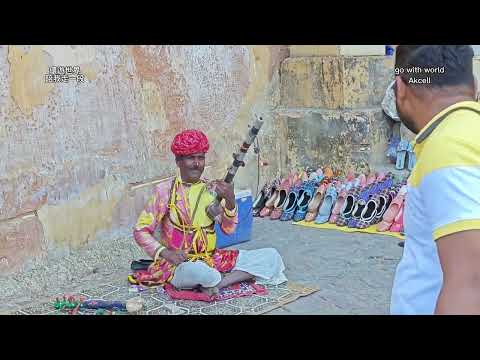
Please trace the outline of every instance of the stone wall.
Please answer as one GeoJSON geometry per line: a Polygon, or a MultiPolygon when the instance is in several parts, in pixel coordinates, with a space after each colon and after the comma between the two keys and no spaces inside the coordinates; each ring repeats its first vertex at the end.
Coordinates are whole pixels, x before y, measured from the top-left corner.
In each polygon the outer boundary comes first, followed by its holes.
{"type": "MultiPolygon", "coordinates": [[[[88,247],[118,231],[129,232],[156,183],[174,174],[176,168],[169,147],[173,134],[187,128],[201,128],[209,136],[212,149],[207,159],[207,177],[223,177],[233,152],[243,139],[254,112],[264,114],[266,123],[259,137],[262,148],[262,159],[270,164],[261,170],[264,177],[279,172],[279,143],[274,135],[283,131],[275,121],[272,112],[279,102],[279,65],[288,55],[288,46],[0,46],[0,274],[6,274],[28,265],[29,261],[88,247]],[[51,66],[78,66],[86,78],[86,82],[46,83],[45,78],[51,66]]],[[[257,179],[257,164],[255,155],[249,154],[247,167],[239,171],[235,186],[255,190],[257,179]]]]}
{"type": "Polygon", "coordinates": [[[296,46],[290,50],[292,55],[282,63],[281,72],[280,106],[277,112],[278,121],[286,123],[288,151],[287,168],[330,165],[339,170],[354,169],[359,171],[372,169],[377,170],[390,168],[385,155],[388,138],[393,124],[384,114],[380,105],[388,85],[393,78],[394,59],[380,54],[384,46],[363,46],[328,45],[324,46],[296,46]]]}

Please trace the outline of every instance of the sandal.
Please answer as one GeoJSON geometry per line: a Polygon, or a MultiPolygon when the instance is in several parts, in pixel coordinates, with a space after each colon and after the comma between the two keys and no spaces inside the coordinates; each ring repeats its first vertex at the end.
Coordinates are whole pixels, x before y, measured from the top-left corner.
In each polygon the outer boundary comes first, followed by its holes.
{"type": "Polygon", "coordinates": [[[407,169],[410,171],[412,171],[415,165],[416,161],[416,156],[411,143],[410,144],[409,142],[407,151],[408,155],[407,169]]]}
{"type": "Polygon", "coordinates": [[[306,215],[308,211],[308,206],[314,195],[316,190],[315,184],[310,181],[303,184],[303,193],[299,197],[297,203],[297,209],[294,216],[293,221],[297,222],[304,220],[306,215]]]}
{"type": "Polygon", "coordinates": [[[285,203],[283,209],[283,211],[280,218],[281,221],[289,221],[293,219],[295,211],[296,211],[299,194],[301,190],[301,184],[296,184],[298,185],[293,186],[290,191],[288,195],[288,199],[285,203]]]}
{"type": "Polygon", "coordinates": [[[366,176],[364,175],[366,174],[361,174],[358,178],[360,188],[362,189],[366,186],[367,180],[366,176]]]}
{"type": "Polygon", "coordinates": [[[367,186],[372,184],[375,183],[375,182],[377,178],[377,174],[374,172],[373,172],[369,174],[367,178],[366,183],[367,186]]]}
{"type": "Polygon", "coordinates": [[[269,197],[265,204],[264,208],[260,211],[259,216],[262,218],[270,216],[273,210],[275,202],[276,202],[278,195],[278,191],[276,188],[275,190],[272,195],[272,196],[269,197]]]}
{"type": "Polygon", "coordinates": [[[354,180],[355,179],[355,175],[353,171],[351,170],[350,169],[347,173],[345,180],[348,182],[350,182],[354,180]]]}
{"type": "Polygon", "coordinates": [[[305,217],[304,221],[309,222],[314,221],[318,213],[318,210],[321,204],[326,191],[327,185],[323,182],[317,189],[313,197],[308,206],[308,210],[305,217]]]}
{"type": "Polygon", "coordinates": [[[327,166],[327,167],[324,168],[323,171],[324,176],[328,178],[332,178],[334,177],[334,173],[332,169],[330,169],[332,168],[327,166]]]}
{"type": "Polygon", "coordinates": [[[361,189],[357,187],[358,188],[352,188],[348,193],[345,199],[344,205],[337,219],[336,224],[338,226],[345,226],[349,223],[348,222],[352,215],[352,212],[357,201],[358,196],[360,195],[361,189]]]}
{"type": "Polygon", "coordinates": [[[388,148],[386,154],[387,158],[389,159],[392,164],[396,163],[397,155],[397,149],[398,145],[400,142],[400,137],[396,136],[393,135],[390,139],[388,143],[388,148]]]}
{"type": "Polygon", "coordinates": [[[358,221],[357,228],[362,229],[364,229],[370,226],[375,219],[376,214],[378,206],[379,206],[378,201],[376,196],[374,196],[368,200],[360,217],[360,220],[358,221]]]}
{"type": "Polygon", "coordinates": [[[377,225],[377,230],[381,232],[389,230],[395,220],[396,217],[401,209],[403,202],[405,198],[406,190],[405,184],[399,191],[396,197],[394,198],[389,207],[383,216],[383,220],[377,225]]]}
{"type": "Polygon", "coordinates": [[[287,198],[288,193],[292,185],[291,183],[292,179],[293,178],[286,178],[279,187],[277,191],[278,194],[274,203],[273,209],[271,214],[270,217],[271,220],[276,220],[280,218],[282,214],[282,210],[287,198]]]}
{"type": "Polygon", "coordinates": [[[378,182],[382,182],[387,178],[387,174],[383,173],[385,172],[380,172],[380,174],[379,172],[375,181],[378,182]]]}
{"type": "Polygon", "coordinates": [[[397,215],[395,218],[395,219],[389,230],[389,231],[394,232],[402,232],[404,228],[403,218],[404,210],[404,206],[405,202],[403,202],[397,215]]]}
{"type": "Polygon", "coordinates": [[[252,205],[252,213],[254,217],[258,217],[260,213],[261,209],[265,208],[265,204],[268,199],[269,195],[269,185],[267,182],[263,187],[262,189],[255,200],[252,205]]]}
{"type": "Polygon", "coordinates": [[[333,207],[331,215],[329,219],[329,223],[334,224],[335,224],[338,216],[343,207],[344,207],[345,199],[352,186],[353,182],[348,182],[343,184],[337,192],[338,196],[336,201],[333,207]]]}
{"type": "Polygon", "coordinates": [[[333,206],[336,202],[337,198],[337,189],[333,183],[328,186],[326,193],[322,203],[319,209],[317,217],[315,219],[315,224],[321,224],[326,223],[331,215],[332,210],[333,206]]]}
{"type": "Polygon", "coordinates": [[[318,186],[318,184],[320,184],[324,178],[323,172],[321,168],[320,168],[316,171],[311,173],[309,180],[313,182],[318,186]]]}
{"type": "Polygon", "coordinates": [[[396,163],[395,167],[399,170],[403,170],[405,167],[405,163],[407,152],[409,147],[409,143],[405,140],[401,140],[398,145],[397,148],[397,152],[396,163]]]}
{"type": "Polygon", "coordinates": [[[369,198],[369,196],[374,187],[372,183],[363,189],[359,195],[353,209],[351,213],[351,216],[347,224],[348,228],[353,228],[357,227],[357,224],[360,219],[362,213],[369,198]]]}

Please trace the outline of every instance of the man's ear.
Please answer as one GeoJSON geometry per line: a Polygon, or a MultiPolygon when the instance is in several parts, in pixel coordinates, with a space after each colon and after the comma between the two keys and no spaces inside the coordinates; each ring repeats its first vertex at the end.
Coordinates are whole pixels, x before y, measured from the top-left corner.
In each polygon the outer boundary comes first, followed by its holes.
{"type": "Polygon", "coordinates": [[[405,97],[407,89],[406,88],[407,85],[405,83],[401,76],[396,76],[395,78],[396,94],[395,94],[397,99],[403,100],[404,96],[405,97]]]}

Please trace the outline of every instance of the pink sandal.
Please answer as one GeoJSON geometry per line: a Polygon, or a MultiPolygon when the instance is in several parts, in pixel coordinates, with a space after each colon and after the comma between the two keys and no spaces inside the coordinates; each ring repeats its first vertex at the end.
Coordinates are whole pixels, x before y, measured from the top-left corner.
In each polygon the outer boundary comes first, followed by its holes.
{"type": "Polygon", "coordinates": [[[357,179],[359,180],[359,185],[362,190],[366,185],[367,183],[367,179],[365,175],[365,174],[361,174],[357,179]]]}
{"type": "Polygon", "coordinates": [[[308,210],[304,220],[307,222],[311,222],[315,220],[316,216],[318,215],[318,211],[322,202],[327,188],[327,184],[323,183],[317,189],[313,197],[308,206],[308,210]]]}
{"type": "Polygon", "coordinates": [[[377,178],[377,174],[375,172],[371,172],[368,176],[366,181],[366,185],[370,185],[374,183],[375,182],[377,178]]]}
{"type": "Polygon", "coordinates": [[[394,222],[390,228],[390,231],[393,232],[403,232],[404,225],[403,221],[404,207],[404,202],[403,202],[399,211],[396,217],[395,218],[394,222]]]}
{"type": "Polygon", "coordinates": [[[406,186],[402,186],[396,197],[393,199],[389,207],[385,213],[384,213],[382,221],[377,225],[377,231],[381,232],[388,231],[392,225],[402,208],[406,193],[406,186]]]}
{"type": "Polygon", "coordinates": [[[346,197],[351,188],[352,188],[353,182],[346,182],[348,183],[344,183],[338,191],[339,194],[336,202],[334,205],[329,221],[330,224],[335,224],[340,213],[344,206],[346,197]]]}

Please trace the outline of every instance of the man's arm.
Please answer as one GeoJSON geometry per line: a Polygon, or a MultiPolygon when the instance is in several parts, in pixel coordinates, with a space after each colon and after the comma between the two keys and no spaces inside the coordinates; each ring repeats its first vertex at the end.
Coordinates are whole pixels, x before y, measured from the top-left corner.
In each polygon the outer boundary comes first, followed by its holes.
{"type": "Polygon", "coordinates": [[[157,252],[163,248],[159,242],[153,237],[153,235],[157,226],[162,219],[167,209],[167,205],[168,197],[162,196],[156,188],[154,193],[148,202],[145,208],[140,215],[137,221],[133,234],[135,240],[140,247],[152,258],[159,255],[157,252]]]}
{"type": "Polygon", "coordinates": [[[230,235],[234,233],[236,229],[238,222],[238,208],[235,204],[232,210],[228,209],[225,204],[224,206],[224,201],[221,202],[222,209],[221,216],[221,220],[220,227],[222,230],[226,235],[230,235]]]}
{"type": "Polygon", "coordinates": [[[223,232],[227,235],[233,234],[236,229],[238,222],[238,208],[236,204],[233,184],[230,184],[220,180],[212,182],[214,185],[214,189],[217,193],[222,199],[220,204],[221,206],[221,216],[220,227],[223,232]]]}
{"type": "Polygon", "coordinates": [[[436,305],[435,314],[480,314],[480,230],[467,230],[447,235],[438,239],[437,244],[439,256],[443,273],[443,285],[436,305]]]}

